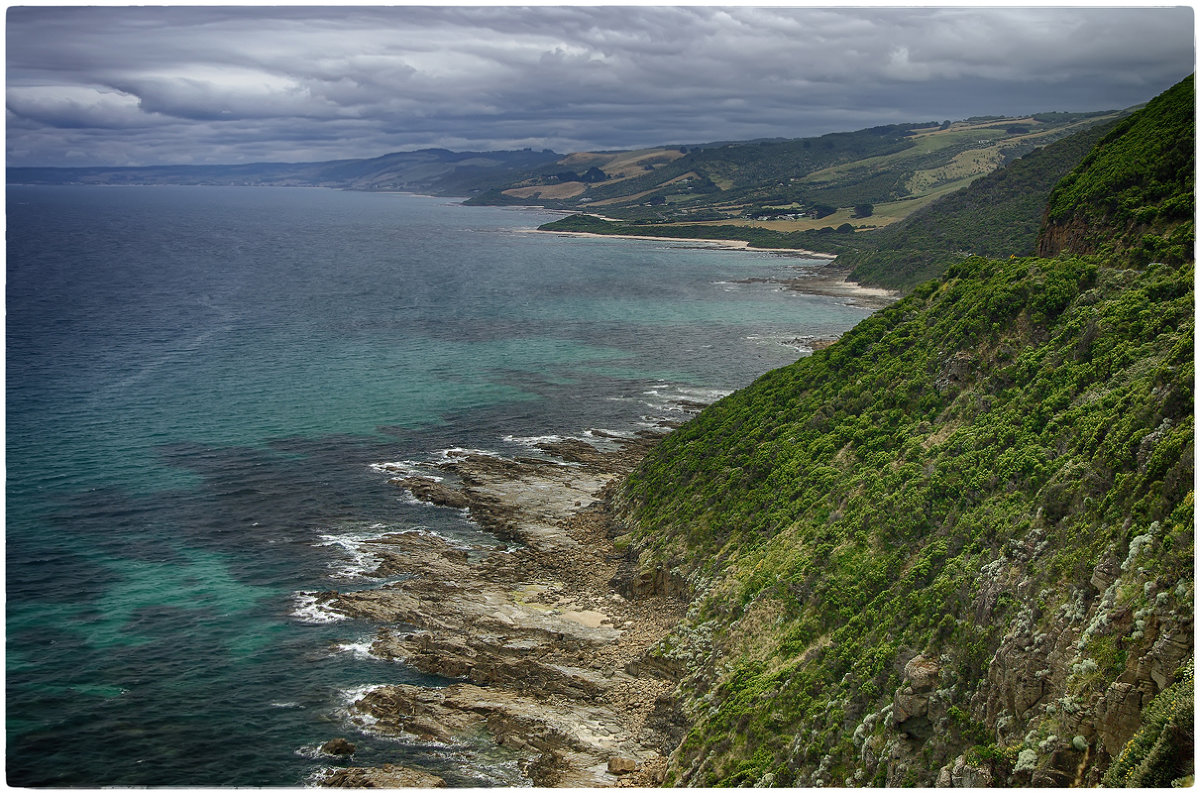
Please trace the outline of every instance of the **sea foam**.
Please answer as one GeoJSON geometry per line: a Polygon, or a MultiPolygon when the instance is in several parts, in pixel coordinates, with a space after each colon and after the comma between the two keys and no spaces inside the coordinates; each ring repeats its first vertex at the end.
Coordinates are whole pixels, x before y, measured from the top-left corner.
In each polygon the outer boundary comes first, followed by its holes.
{"type": "Polygon", "coordinates": [[[348,616],[334,610],[327,605],[317,601],[317,593],[301,591],[294,594],[293,599],[295,606],[291,613],[292,618],[301,623],[316,625],[333,623],[348,620],[348,616]]]}

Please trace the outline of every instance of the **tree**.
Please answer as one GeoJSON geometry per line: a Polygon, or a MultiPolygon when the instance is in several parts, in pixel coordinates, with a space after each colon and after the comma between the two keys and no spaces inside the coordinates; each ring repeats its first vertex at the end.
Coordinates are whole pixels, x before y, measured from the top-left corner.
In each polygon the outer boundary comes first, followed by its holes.
{"type": "Polygon", "coordinates": [[[864,203],[860,204],[855,204],[854,209],[855,217],[860,218],[870,217],[873,213],[874,209],[873,204],[869,203],[864,203]]]}

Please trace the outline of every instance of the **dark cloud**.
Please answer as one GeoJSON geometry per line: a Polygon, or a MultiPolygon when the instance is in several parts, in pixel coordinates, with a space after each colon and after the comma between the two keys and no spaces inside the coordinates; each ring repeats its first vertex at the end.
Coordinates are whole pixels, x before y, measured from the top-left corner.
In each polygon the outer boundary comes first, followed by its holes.
{"type": "Polygon", "coordinates": [[[1147,100],[1194,69],[1193,21],[1191,8],[976,8],[452,7],[164,7],[9,8],[7,20],[7,143],[9,164],[132,164],[329,159],[432,146],[462,149],[549,147],[560,151],[815,134],[887,123],[1054,110],[1093,110],[1124,107],[1147,100]]]}

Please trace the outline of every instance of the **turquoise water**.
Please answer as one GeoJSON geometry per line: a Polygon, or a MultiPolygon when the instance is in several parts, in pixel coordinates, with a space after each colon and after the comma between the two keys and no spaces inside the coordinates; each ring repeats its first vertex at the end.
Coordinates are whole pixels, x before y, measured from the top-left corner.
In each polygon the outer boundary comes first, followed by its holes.
{"type": "Polygon", "coordinates": [[[389,531],[423,527],[479,543],[488,539],[457,513],[406,502],[372,463],[430,460],[452,446],[520,452],[522,437],[629,428],[678,412],[678,400],[722,394],[799,355],[780,340],[841,332],[867,313],[831,299],[796,295],[745,278],[788,275],[817,263],[791,257],[657,242],[570,238],[526,232],[552,217],[544,211],[462,207],[442,198],[300,189],[211,188],[8,187],[7,301],[7,768],[9,784],[27,786],[166,785],[299,785],[325,763],[311,749],[338,734],[360,742],[356,762],[401,762],[430,769],[458,785],[511,784],[511,768],[471,769],[454,750],[354,734],[340,711],[355,688],[383,682],[440,683],[354,650],[374,626],[333,620],[311,609],[302,592],[367,585],[354,542],[389,531]]]}

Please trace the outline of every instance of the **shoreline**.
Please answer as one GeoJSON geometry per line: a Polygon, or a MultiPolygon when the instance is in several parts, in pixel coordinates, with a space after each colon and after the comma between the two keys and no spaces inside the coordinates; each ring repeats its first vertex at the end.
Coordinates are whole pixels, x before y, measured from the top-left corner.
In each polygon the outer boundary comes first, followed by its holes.
{"type": "MultiPolygon", "coordinates": [[[[362,620],[374,634],[368,654],[445,680],[443,687],[388,683],[367,687],[346,705],[340,726],[333,727],[320,751],[342,755],[312,779],[318,787],[383,787],[442,786],[447,782],[431,772],[373,759],[362,764],[338,750],[358,733],[376,735],[409,744],[434,743],[450,748],[467,768],[488,769],[501,756],[513,758],[519,779],[538,787],[661,787],[670,757],[687,732],[688,721],[674,692],[682,668],[659,644],[687,613],[688,584],[664,569],[641,570],[615,515],[614,494],[627,475],[677,422],[629,433],[591,429],[578,436],[539,440],[528,455],[503,456],[467,448],[386,480],[416,501],[461,512],[504,545],[464,547],[434,533],[393,533],[363,542],[378,563],[370,577],[400,579],[385,584],[314,593],[314,607],[343,619],[362,620]]],[[[755,248],[743,241],[545,231],[578,236],[689,243],[725,249],[783,253],[820,260],[813,273],[790,278],[750,278],[745,281],[835,298],[872,310],[898,299],[894,292],[850,283],[828,254],[755,248]]],[[[814,351],[834,342],[834,338],[804,340],[814,351]]],[[[685,416],[704,406],[689,404],[685,416]]]]}
{"type": "MultiPolygon", "coordinates": [[[[433,533],[397,532],[366,542],[379,563],[373,575],[405,578],[382,586],[313,594],[323,610],[373,625],[370,654],[448,680],[443,688],[390,683],[368,688],[347,706],[345,719],[322,748],[329,759],[346,732],[374,733],[404,742],[435,742],[453,747],[473,767],[488,768],[498,751],[516,755],[521,778],[538,787],[652,787],[662,784],[668,756],[682,737],[683,717],[672,695],[678,670],[654,648],[687,610],[683,585],[662,571],[643,572],[619,542],[611,504],[613,489],[677,423],[625,434],[592,429],[583,436],[540,441],[532,447],[539,456],[501,457],[465,450],[435,465],[437,477],[406,473],[387,482],[429,504],[468,512],[471,520],[509,546],[467,549],[433,533]]],[[[445,782],[432,774],[391,763],[358,766],[349,753],[314,780],[321,787],[384,787],[439,786],[445,782]]]]}
{"type": "Polygon", "coordinates": [[[564,231],[535,228],[531,229],[518,229],[526,232],[590,238],[678,242],[691,243],[730,249],[795,255],[799,257],[834,260],[836,255],[795,248],[765,248],[751,246],[747,241],[644,235],[622,234],[602,234],[594,232],[564,231]]]}
{"type": "MultiPolygon", "coordinates": [[[[765,283],[778,283],[791,290],[806,294],[846,299],[852,305],[875,310],[882,308],[900,299],[901,295],[895,291],[880,287],[864,286],[848,280],[848,271],[839,270],[834,273],[821,273],[789,279],[756,279],[765,283]]],[[[751,246],[747,241],[623,234],[604,234],[589,232],[546,230],[534,228],[515,230],[523,232],[601,239],[621,239],[643,241],[660,241],[688,243],[731,250],[762,252],[822,260],[827,260],[823,268],[833,268],[837,255],[797,249],[763,248],[751,246]]]]}

